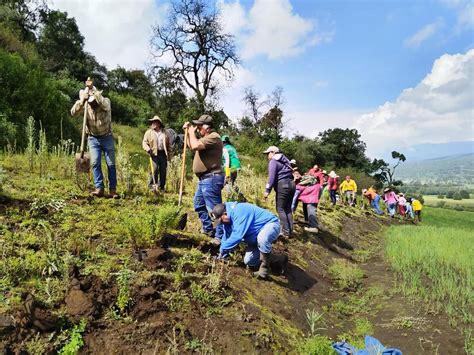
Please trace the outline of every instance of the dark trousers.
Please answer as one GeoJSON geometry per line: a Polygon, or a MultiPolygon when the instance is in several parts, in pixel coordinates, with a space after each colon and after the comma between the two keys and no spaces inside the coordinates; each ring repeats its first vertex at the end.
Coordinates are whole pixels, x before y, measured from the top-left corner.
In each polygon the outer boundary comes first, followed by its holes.
{"type": "MultiPolygon", "coordinates": [[[[164,189],[166,182],[167,159],[166,155],[164,151],[158,151],[158,155],[152,157],[154,177],[155,182],[158,184],[159,182],[159,187],[162,191],[164,189]]],[[[150,190],[153,186],[153,178],[150,172],[150,179],[149,184],[150,190]]]]}
{"type": "Polygon", "coordinates": [[[317,212],[317,208],[318,204],[309,204],[303,203],[303,212],[305,220],[305,221],[309,221],[309,223],[310,227],[314,228],[318,228],[319,227],[316,214],[317,212]]]}
{"type": "Polygon", "coordinates": [[[337,190],[329,190],[329,191],[331,202],[334,205],[336,205],[337,199],[336,201],[336,196],[337,190]]]}
{"type": "Polygon", "coordinates": [[[295,192],[295,182],[291,179],[286,179],[278,182],[276,192],[276,209],[279,217],[282,230],[282,234],[286,236],[291,236],[293,229],[292,203],[295,192]]]}
{"type": "Polygon", "coordinates": [[[421,216],[421,210],[417,210],[419,211],[415,211],[415,214],[419,222],[420,220],[420,223],[422,219],[421,216]]]}

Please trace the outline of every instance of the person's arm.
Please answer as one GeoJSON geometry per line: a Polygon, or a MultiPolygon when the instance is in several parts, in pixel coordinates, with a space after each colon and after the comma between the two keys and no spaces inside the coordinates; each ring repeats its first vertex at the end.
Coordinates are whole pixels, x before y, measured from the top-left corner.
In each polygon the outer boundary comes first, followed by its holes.
{"type": "Polygon", "coordinates": [[[79,97],[80,97],[79,100],[76,101],[71,109],[71,116],[75,116],[83,113],[84,111],[84,104],[87,99],[88,99],[89,95],[87,90],[85,88],[84,90],[80,90],[79,97]]]}
{"type": "Polygon", "coordinates": [[[93,92],[93,95],[101,110],[105,111],[109,111],[111,110],[111,106],[110,99],[107,98],[103,96],[101,92],[96,90],[96,91],[93,92]]]}
{"type": "Polygon", "coordinates": [[[277,177],[277,163],[274,159],[270,160],[268,167],[269,173],[268,181],[266,187],[265,194],[267,197],[270,193],[273,187],[277,177]]]}
{"type": "Polygon", "coordinates": [[[204,143],[199,139],[197,138],[195,133],[197,128],[197,127],[192,125],[188,122],[186,122],[183,126],[183,130],[184,128],[186,133],[186,129],[187,127],[188,141],[188,145],[191,150],[196,151],[204,150],[206,148],[204,143]]]}
{"type": "Polygon", "coordinates": [[[142,148],[148,153],[150,153],[151,148],[148,142],[148,132],[149,131],[145,132],[142,143],[142,148]]]}
{"type": "Polygon", "coordinates": [[[220,253],[223,255],[227,254],[237,246],[243,239],[254,219],[247,215],[245,215],[232,220],[232,231],[229,237],[221,240],[220,253]]]}

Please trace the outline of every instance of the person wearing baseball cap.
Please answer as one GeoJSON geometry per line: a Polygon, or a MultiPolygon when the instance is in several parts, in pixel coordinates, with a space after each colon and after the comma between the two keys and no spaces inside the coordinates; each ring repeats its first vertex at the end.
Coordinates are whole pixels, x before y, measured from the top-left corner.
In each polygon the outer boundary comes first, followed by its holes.
{"type": "Polygon", "coordinates": [[[198,214],[202,224],[201,232],[211,237],[221,238],[223,233],[223,229],[222,225],[218,225],[214,230],[209,214],[215,205],[222,203],[222,197],[221,192],[223,188],[225,180],[222,167],[223,143],[220,136],[213,128],[213,119],[210,115],[204,114],[197,119],[192,121],[193,124],[187,122],[182,126],[188,136],[188,145],[191,150],[195,152],[193,163],[193,171],[199,179],[195,195],[193,201],[195,210],[198,214]]]}
{"type": "Polygon", "coordinates": [[[267,154],[268,164],[268,180],[264,196],[265,200],[274,188],[276,195],[276,208],[280,221],[282,235],[286,238],[290,238],[293,230],[293,225],[292,204],[295,191],[295,184],[293,174],[293,170],[290,161],[285,155],[281,153],[278,147],[274,146],[270,146],[262,153],[267,154]]]}
{"type": "Polygon", "coordinates": [[[85,88],[80,90],[79,95],[79,100],[76,101],[71,109],[71,116],[82,116],[86,108],[86,132],[88,135],[88,144],[91,157],[91,166],[95,189],[91,194],[96,197],[104,197],[104,179],[101,166],[101,160],[102,154],[104,154],[108,172],[109,188],[109,196],[116,199],[120,197],[116,191],[117,180],[116,176],[115,155],[114,141],[112,133],[111,103],[109,98],[103,96],[101,92],[93,84],[92,80],[89,76],[85,82],[85,88]]]}
{"type": "Polygon", "coordinates": [[[215,221],[222,224],[224,229],[224,233],[221,241],[219,257],[223,259],[243,241],[248,245],[244,257],[244,261],[245,265],[258,270],[254,276],[264,279],[268,277],[270,263],[280,262],[279,269],[284,270],[288,260],[287,257],[279,258],[275,256],[271,259],[272,244],[278,237],[280,233],[280,224],[278,218],[270,212],[264,209],[249,203],[229,202],[223,204],[219,204],[214,207],[211,213],[211,218],[215,221]]]}

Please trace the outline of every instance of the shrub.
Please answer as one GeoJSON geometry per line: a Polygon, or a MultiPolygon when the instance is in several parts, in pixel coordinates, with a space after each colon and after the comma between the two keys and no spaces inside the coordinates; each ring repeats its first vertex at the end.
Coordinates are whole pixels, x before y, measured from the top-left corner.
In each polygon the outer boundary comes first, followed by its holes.
{"type": "Polygon", "coordinates": [[[445,197],[445,196],[441,194],[436,197],[439,199],[444,199],[445,197]]]}
{"type": "Polygon", "coordinates": [[[461,196],[460,192],[455,192],[453,195],[453,200],[462,200],[462,196],[461,196]]]}

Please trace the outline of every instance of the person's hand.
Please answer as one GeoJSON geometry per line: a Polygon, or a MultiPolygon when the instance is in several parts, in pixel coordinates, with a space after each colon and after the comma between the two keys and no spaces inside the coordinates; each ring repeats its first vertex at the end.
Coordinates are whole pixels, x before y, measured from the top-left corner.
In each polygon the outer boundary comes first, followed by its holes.
{"type": "Polygon", "coordinates": [[[152,149],[150,149],[146,152],[151,156],[153,155],[153,153],[152,149]]]}
{"type": "Polygon", "coordinates": [[[186,130],[189,126],[190,128],[190,122],[185,122],[183,126],[183,130],[186,130]]]}
{"type": "Polygon", "coordinates": [[[197,130],[197,126],[191,125],[189,127],[188,125],[188,130],[190,133],[191,134],[195,134],[196,130],[197,130]]]}
{"type": "Polygon", "coordinates": [[[266,201],[269,195],[268,191],[267,193],[266,191],[263,196],[266,201]]]}
{"type": "Polygon", "coordinates": [[[89,96],[89,94],[88,90],[85,89],[80,91],[80,99],[81,99],[83,103],[88,100],[89,96]]]}

